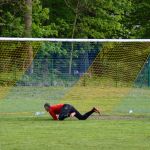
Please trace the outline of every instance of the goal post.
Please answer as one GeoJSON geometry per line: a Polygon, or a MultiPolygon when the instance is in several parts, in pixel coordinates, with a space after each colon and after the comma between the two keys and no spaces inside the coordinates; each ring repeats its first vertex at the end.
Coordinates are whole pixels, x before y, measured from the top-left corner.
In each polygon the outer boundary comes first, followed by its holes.
{"type": "Polygon", "coordinates": [[[150,39],[68,39],[46,38],[14,38],[0,37],[0,110],[0,114],[13,113],[20,114],[27,111],[31,116],[34,111],[43,111],[43,103],[48,102],[52,104],[60,103],[69,103],[74,105],[80,110],[84,112],[93,106],[101,107],[104,114],[129,114],[130,109],[137,114],[150,114],[149,88],[150,86],[150,39]],[[10,108],[8,112],[7,107],[10,108]]]}

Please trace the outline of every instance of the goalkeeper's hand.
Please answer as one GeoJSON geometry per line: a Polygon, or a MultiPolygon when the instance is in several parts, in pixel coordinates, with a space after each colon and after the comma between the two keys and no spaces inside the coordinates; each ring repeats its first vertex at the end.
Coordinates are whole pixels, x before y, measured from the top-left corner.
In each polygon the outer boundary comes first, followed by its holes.
{"type": "Polygon", "coordinates": [[[73,117],[77,114],[74,112],[70,114],[70,117],[73,117]]]}

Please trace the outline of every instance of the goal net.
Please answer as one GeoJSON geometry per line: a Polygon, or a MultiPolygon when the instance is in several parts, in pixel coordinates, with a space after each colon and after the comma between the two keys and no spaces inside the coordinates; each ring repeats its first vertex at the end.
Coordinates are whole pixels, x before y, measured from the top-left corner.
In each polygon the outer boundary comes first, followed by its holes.
{"type": "Polygon", "coordinates": [[[69,103],[73,105],[82,112],[84,112],[90,109],[94,106],[101,108],[104,115],[110,114],[119,115],[135,114],[150,115],[150,96],[149,92],[150,82],[150,40],[125,40],[121,39],[117,40],[83,39],[49,39],[27,38],[0,38],[0,111],[0,115],[14,114],[15,115],[34,115],[35,112],[39,111],[43,111],[43,104],[48,101],[50,104],[63,103],[69,103]]]}

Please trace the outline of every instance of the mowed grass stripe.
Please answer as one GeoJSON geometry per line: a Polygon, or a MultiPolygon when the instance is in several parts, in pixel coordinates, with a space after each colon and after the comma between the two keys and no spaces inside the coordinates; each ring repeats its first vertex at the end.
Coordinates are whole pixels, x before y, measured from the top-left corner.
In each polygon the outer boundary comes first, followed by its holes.
{"type": "Polygon", "coordinates": [[[74,150],[78,149],[83,150],[97,149],[97,150],[101,149],[106,150],[123,150],[127,149],[134,150],[139,150],[143,149],[145,150],[149,150],[150,144],[149,142],[150,138],[150,124],[149,119],[141,120],[116,120],[118,121],[110,120],[91,120],[83,121],[71,120],[67,120],[62,122],[56,121],[52,121],[46,117],[35,118],[31,117],[8,117],[6,118],[0,117],[0,146],[1,150],[15,149],[16,150],[39,150],[43,149],[64,150],[74,150]]]}
{"type": "Polygon", "coordinates": [[[123,97],[127,95],[127,94],[130,90],[130,88],[117,88],[111,87],[103,88],[96,86],[86,87],[75,86],[77,87],[73,87],[64,97],[61,102],[68,103],[70,103],[77,107],[80,110],[84,112],[85,111],[94,106],[101,108],[104,113],[111,112],[113,112],[112,111],[116,105],[118,105],[123,98],[123,97]]]}

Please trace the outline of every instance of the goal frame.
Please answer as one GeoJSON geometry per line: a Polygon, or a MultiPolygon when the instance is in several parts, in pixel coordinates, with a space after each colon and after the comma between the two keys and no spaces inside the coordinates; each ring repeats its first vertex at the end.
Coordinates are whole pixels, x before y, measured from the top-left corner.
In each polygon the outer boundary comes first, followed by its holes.
{"type": "Polygon", "coordinates": [[[42,43],[42,41],[57,42],[150,42],[150,39],[79,39],[63,38],[28,38],[12,37],[0,37],[0,41],[33,41],[37,42],[35,41],[39,42],[41,41],[42,43]]]}

